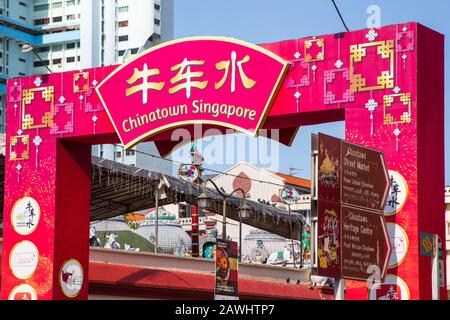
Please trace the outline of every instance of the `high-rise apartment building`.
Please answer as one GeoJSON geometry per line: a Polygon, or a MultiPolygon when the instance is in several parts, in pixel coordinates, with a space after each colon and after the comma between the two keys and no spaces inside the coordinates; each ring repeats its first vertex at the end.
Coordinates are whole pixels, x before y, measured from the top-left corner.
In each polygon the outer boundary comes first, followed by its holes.
{"type": "MultiPolygon", "coordinates": [[[[173,0],[0,0],[0,133],[5,131],[6,78],[48,73],[46,65],[54,72],[73,70],[122,63],[143,49],[173,38],[173,0]],[[31,44],[43,61],[31,52],[22,52],[22,44],[31,44]]],[[[141,159],[147,153],[156,153],[154,145],[142,144],[135,150],[126,152],[115,150],[119,147],[108,145],[92,147],[94,155],[103,156],[129,164],[142,166],[148,169],[154,169],[156,159],[149,157],[148,161],[141,159]],[[151,168],[147,163],[153,163],[151,168]]],[[[168,161],[160,161],[160,170],[169,172],[171,167],[168,161]]]]}

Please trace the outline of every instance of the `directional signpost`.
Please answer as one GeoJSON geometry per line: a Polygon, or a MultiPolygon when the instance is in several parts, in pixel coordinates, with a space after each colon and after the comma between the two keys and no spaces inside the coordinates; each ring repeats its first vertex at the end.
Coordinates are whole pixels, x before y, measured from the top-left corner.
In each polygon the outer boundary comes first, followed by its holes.
{"type": "Polygon", "coordinates": [[[391,251],[390,243],[384,219],[384,209],[390,184],[388,173],[382,152],[347,142],[342,140],[341,147],[342,175],[341,187],[342,219],[342,254],[341,275],[345,278],[365,281],[373,274],[368,272],[368,267],[375,266],[379,268],[382,280],[386,275],[387,267],[391,251]]]}
{"type": "Polygon", "coordinates": [[[312,145],[318,147],[312,152],[317,155],[317,159],[312,161],[315,166],[313,183],[317,186],[317,197],[312,199],[312,208],[317,208],[317,218],[315,246],[317,251],[316,268],[318,276],[335,277],[335,298],[343,297],[345,284],[343,279],[366,281],[372,277],[374,272],[380,276],[380,281],[385,278],[391,250],[391,246],[384,218],[384,209],[390,185],[388,173],[382,153],[376,150],[344,141],[337,138],[321,134],[312,138],[317,139],[312,145]]]}
{"type": "Polygon", "coordinates": [[[379,212],[384,212],[385,204],[390,184],[389,176],[382,153],[376,150],[368,148],[345,141],[342,141],[341,155],[342,163],[342,192],[341,199],[342,203],[379,212]]]}
{"type": "Polygon", "coordinates": [[[383,216],[379,214],[363,209],[359,209],[343,205],[341,213],[342,229],[342,253],[341,276],[346,279],[365,281],[373,274],[368,272],[368,268],[370,271],[374,266],[379,267],[381,279],[385,277],[390,254],[390,244],[388,235],[383,216]]]}

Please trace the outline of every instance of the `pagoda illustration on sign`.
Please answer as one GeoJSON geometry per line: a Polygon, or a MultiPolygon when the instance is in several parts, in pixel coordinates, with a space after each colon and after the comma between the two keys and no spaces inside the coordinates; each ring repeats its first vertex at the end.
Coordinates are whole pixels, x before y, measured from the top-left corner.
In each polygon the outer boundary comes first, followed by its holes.
{"type": "Polygon", "coordinates": [[[338,175],[339,165],[339,159],[336,159],[331,156],[329,151],[322,143],[320,146],[320,153],[325,156],[323,161],[319,168],[319,181],[323,184],[329,187],[334,188],[338,187],[339,183],[338,175]]]}

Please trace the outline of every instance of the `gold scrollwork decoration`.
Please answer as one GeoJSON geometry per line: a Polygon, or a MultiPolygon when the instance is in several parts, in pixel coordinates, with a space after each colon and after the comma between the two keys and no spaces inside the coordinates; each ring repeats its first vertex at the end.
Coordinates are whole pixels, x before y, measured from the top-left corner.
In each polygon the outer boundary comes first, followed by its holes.
{"type": "Polygon", "coordinates": [[[80,72],[78,73],[74,73],[73,76],[73,83],[74,93],[80,93],[87,92],[89,89],[89,72],[80,72]],[[84,83],[81,85],[77,82],[81,79],[84,79],[84,83]]]}
{"type": "Polygon", "coordinates": [[[400,93],[398,94],[385,95],[383,101],[383,106],[384,124],[387,125],[405,124],[411,122],[411,93],[400,93]],[[399,118],[394,117],[388,110],[393,104],[396,98],[399,98],[402,105],[406,106],[407,110],[402,113],[399,118]]]}
{"type": "Polygon", "coordinates": [[[27,160],[29,159],[29,135],[22,135],[18,136],[11,136],[10,139],[10,160],[12,161],[27,160]],[[19,156],[15,150],[14,152],[14,147],[19,143],[19,140],[26,148],[22,151],[20,155],[19,156]]]}
{"type": "Polygon", "coordinates": [[[324,39],[320,38],[319,39],[315,39],[305,40],[304,45],[304,61],[306,62],[323,61],[325,57],[325,48],[324,39]],[[312,47],[314,45],[316,45],[320,50],[316,55],[314,58],[309,51],[312,47]]]}
{"type": "Polygon", "coordinates": [[[54,113],[54,89],[54,86],[44,87],[23,90],[23,95],[28,98],[22,100],[22,130],[25,130],[51,127],[53,125],[54,113]],[[48,111],[44,113],[41,119],[40,123],[37,123],[33,115],[27,112],[27,105],[31,105],[37,92],[41,92],[42,99],[49,104],[50,107],[48,111]]]}
{"type": "Polygon", "coordinates": [[[359,92],[377,90],[390,88],[394,88],[394,40],[372,42],[350,46],[350,89],[352,93],[359,92]],[[377,76],[377,85],[368,86],[366,78],[364,78],[362,74],[355,73],[355,64],[363,61],[367,54],[367,48],[376,47],[378,55],[383,59],[389,59],[389,70],[382,71],[380,75],[377,76]]]}

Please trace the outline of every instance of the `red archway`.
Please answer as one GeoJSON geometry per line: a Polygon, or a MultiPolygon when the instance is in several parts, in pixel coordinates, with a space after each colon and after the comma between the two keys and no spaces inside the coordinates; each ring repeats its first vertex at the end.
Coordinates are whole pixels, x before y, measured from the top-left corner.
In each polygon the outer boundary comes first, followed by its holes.
{"type": "MultiPolygon", "coordinates": [[[[179,40],[151,50],[125,65],[48,75],[12,79],[8,81],[7,122],[7,158],[5,174],[4,230],[1,298],[5,299],[18,292],[30,292],[40,299],[83,299],[87,297],[88,244],[90,193],[90,157],[92,144],[119,142],[119,137],[128,146],[148,138],[155,142],[163,153],[168,153],[177,142],[170,142],[171,126],[166,123],[140,125],[134,136],[127,137],[133,119],[121,118],[122,129],[117,127],[115,112],[136,107],[136,99],[142,99],[139,105],[148,104],[153,91],[169,90],[155,80],[145,98],[142,91],[125,93],[126,87],[139,79],[139,74],[134,75],[134,67],[150,76],[168,74],[172,77],[171,106],[200,98],[207,85],[198,79],[197,87],[184,97],[175,88],[184,78],[177,72],[190,66],[183,63],[183,53],[193,60],[192,73],[200,77],[201,69],[238,75],[233,81],[239,82],[241,92],[220,93],[234,105],[241,103],[254,106],[254,110],[242,110],[242,118],[247,115],[246,121],[233,120],[225,113],[213,119],[200,116],[178,119],[178,124],[192,131],[194,122],[205,123],[204,129],[220,125],[256,133],[259,128],[282,129],[280,140],[289,145],[299,126],[346,119],[346,139],[384,151],[388,169],[395,171],[408,195],[400,206],[395,208],[386,219],[402,232],[397,250],[388,273],[401,284],[402,298],[431,299],[431,264],[419,251],[419,232],[436,233],[444,240],[444,140],[443,36],[416,23],[406,23],[372,30],[364,30],[253,46],[239,41],[209,38],[208,48],[192,50],[199,43],[198,39],[179,40]],[[219,55],[222,60],[200,63],[205,55],[219,55]],[[102,81],[120,75],[123,70],[128,76],[121,82],[102,81]],[[125,105],[114,99],[119,93],[128,98],[125,105]],[[214,41],[228,41],[230,47],[214,46],[214,41]],[[170,50],[177,45],[187,50],[170,50]],[[256,85],[251,81],[266,83],[263,87],[256,85]],[[150,60],[155,65],[143,67],[150,60]],[[166,55],[157,56],[164,48],[166,55]],[[256,96],[251,90],[260,90],[256,96]]],[[[351,282],[347,291],[349,298],[368,299],[366,284],[351,282]]],[[[210,87],[221,88],[224,84],[218,77],[211,80],[210,87]]],[[[445,296],[446,289],[441,287],[441,297],[445,296]]]]}

